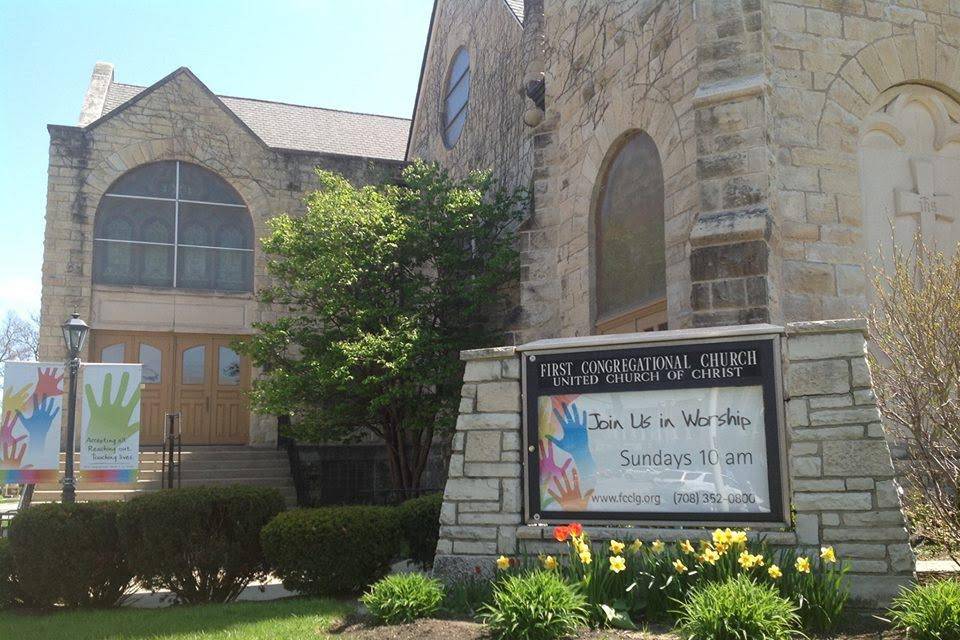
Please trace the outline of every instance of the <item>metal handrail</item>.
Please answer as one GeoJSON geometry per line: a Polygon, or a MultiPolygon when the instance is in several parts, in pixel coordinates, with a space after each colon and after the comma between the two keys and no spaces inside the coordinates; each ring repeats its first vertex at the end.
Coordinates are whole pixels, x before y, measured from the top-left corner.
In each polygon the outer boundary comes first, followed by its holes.
{"type": "Polygon", "coordinates": [[[180,412],[165,413],[165,435],[162,447],[161,476],[161,487],[166,488],[174,488],[174,473],[176,477],[176,485],[178,489],[181,485],[182,449],[182,421],[180,412]]]}

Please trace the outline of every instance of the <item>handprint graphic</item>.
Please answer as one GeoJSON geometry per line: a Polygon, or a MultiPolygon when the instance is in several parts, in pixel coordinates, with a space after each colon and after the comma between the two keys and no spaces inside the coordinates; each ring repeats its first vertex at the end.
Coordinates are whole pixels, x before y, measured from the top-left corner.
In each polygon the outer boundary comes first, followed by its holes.
{"type": "Polygon", "coordinates": [[[4,413],[2,423],[0,423],[0,444],[16,443],[28,436],[22,435],[18,437],[13,436],[13,429],[17,422],[17,417],[16,413],[10,411],[4,413]]]}
{"type": "Polygon", "coordinates": [[[9,394],[5,394],[3,400],[3,413],[9,412],[14,413],[21,411],[25,408],[30,395],[31,384],[26,384],[19,390],[9,394]]]}
{"type": "Polygon", "coordinates": [[[102,394],[99,403],[95,396],[93,386],[89,384],[85,385],[86,406],[89,417],[87,438],[103,439],[105,443],[113,442],[117,446],[139,430],[139,419],[131,424],[131,418],[140,400],[140,389],[137,388],[126,403],[124,401],[130,381],[130,373],[122,374],[115,399],[112,394],[113,374],[107,373],[104,378],[102,394]]]}
{"type": "Polygon", "coordinates": [[[60,408],[56,406],[55,400],[51,397],[40,401],[35,394],[32,399],[33,411],[29,417],[25,417],[21,412],[17,410],[17,416],[22,426],[26,429],[30,442],[35,444],[38,449],[42,448],[54,419],[60,413],[60,408]]]}
{"type": "Polygon", "coordinates": [[[581,493],[579,474],[575,468],[572,472],[572,483],[565,472],[559,477],[554,477],[554,483],[556,490],[548,488],[549,495],[560,504],[561,508],[565,511],[583,511],[587,510],[590,499],[594,493],[593,489],[588,490],[585,494],[581,493]]]}
{"type": "Polygon", "coordinates": [[[3,442],[0,446],[0,469],[20,469],[27,447],[26,443],[19,444],[19,439],[11,442],[3,442]]]}
{"type": "Polygon", "coordinates": [[[596,468],[589,445],[586,411],[580,412],[575,404],[570,405],[562,403],[563,414],[556,409],[552,410],[563,431],[562,438],[558,439],[550,434],[546,436],[552,443],[569,454],[574,460],[580,474],[586,476],[592,476],[596,468]]]}
{"type": "Polygon", "coordinates": [[[51,367],[46,369],[38,368],[38,379],[34,395],[42,399],[49,397],[59,396],[63,394],[63,390],[61,386],[64,376],[62,372],[58,377],[56,368],[51,367]]]}
{"type": "MultiPolygon", "coordinates": [[[[552,441],[542,439],[538,442],[540,455],[539,458],[540,482],[542,488],[551,486],[549,485],[555,478],[564,476],[567,469],[573,461],[572,458],[568,458],[562,465],[558,465],[555,458],[555,454],[552,441]]],[[[542,496],[542,506],[546,507],[554,501],[550,497],[542,496]]]]}

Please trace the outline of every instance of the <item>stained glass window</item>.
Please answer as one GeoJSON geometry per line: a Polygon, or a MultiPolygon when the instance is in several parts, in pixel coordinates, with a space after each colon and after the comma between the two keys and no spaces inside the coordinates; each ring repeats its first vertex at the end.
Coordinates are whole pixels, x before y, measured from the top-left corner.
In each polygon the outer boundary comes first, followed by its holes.
{"type": "Polygon", "coordinates": [[[196,165],[177,161],[168,161],[143,165],[121,176],[106,193],[97,212],[94,249],[94,281],[98,283],[244,292],[252,290],[253,252],[253,227],[249,212],[234,189],[214,173],[196,165]]]}
{"type": "Polygon", "coordinates": [[[644,132],[636,132],[620,143],[602,174],[596,214],[596,299],[598,324],[650,306],[665,298],[664,182],[660,158],[655,142],[644,132]]]}

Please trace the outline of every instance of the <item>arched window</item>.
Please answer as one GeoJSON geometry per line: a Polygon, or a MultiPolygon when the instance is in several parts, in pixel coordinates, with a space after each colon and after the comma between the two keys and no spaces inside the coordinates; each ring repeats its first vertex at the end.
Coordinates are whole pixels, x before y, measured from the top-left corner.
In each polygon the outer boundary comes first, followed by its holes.
{"type": "Polygon", "coordinates": [[[471,75],[470,70],[469,55],[465,47],[461,47],[455,54],[449,68],[444,94],[442,123],[444,144],[451,149],[456,143],[462,131],[467,116],[471,75]]]}
{"type": "Polygon", "coordinates": [[[199,166],[177,161],[166,161],[143,165],[121,176],[104,195],[97,213],[94,238],[94,279],[95,283],[226,291],[252,291],[253,227],[248,210],[235,190],[217,175],[199,166]]]}
{"type": "Polygon", "coordinates": [[[664,182],[660,158],[656,145],[646,132],[634,132],[617,143],[609,155],[600,176],[600,185],[596,201],[595,226],[595,284],[596,328],[598,333],[618,333],[667,329],[664,218],[664,182]]]}

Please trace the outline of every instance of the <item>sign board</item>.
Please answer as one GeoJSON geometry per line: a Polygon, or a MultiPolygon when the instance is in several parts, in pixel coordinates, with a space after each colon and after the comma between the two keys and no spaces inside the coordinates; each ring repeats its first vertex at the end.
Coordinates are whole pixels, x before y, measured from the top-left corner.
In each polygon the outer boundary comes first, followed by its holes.
{"type": "Polygon", "coordinates": [[[526,429],[526,513],[528,522],[593,521],[597,522],[770,523],[787,521],[783,474],[784,470],[778,336],[755,336],[683,342],[531,350],[523,353],[524,414],[526,429]]]}
{"type": "Polygon", "coordinates": [[[83,369],[80,415],[81,436],[80,449],[80,478],[89,482],[130,482],[135,480],[139,464],[139,447],[141,396],[141,364],[84,364],[83,369]]]}
{"type": "Polygon", "coordinates": [[[58,477],[64,376],[64,366],[58,363],[8,362],[4,365],[3,386],[2,421],[0,428],[0,483],[15,483],[32,484],[56,481],[58,477]]]}

